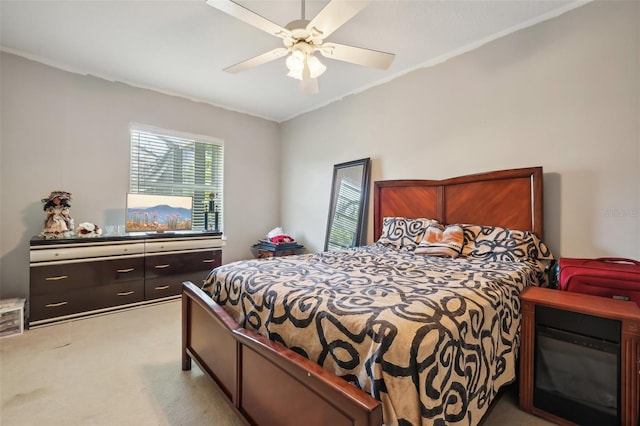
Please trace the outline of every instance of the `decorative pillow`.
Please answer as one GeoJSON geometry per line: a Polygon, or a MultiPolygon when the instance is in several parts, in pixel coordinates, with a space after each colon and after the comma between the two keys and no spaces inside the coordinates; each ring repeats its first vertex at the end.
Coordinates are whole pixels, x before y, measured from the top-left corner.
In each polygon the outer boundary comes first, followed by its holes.
{"type": "Polygon", "coordinates": [[[424,218],[412,219],[401,217],[385,217],[383,220],[383,228],[378,243],[394,248],[412,251],[417,247],[426,229],[429,225],[437,223],[436,220],[424,218]]]}
{"type": "Polygon", "coordinates": [[[528,261],[536,263],[544,270],[554,263],[555,259],[548,247],[534,233],[492,226],[470,225],[461,225],[464,233],[464,244],[461,256],[500,261],[528,261]]]}
{"type": "Polygon", "coordinates": [[[464,243],[464,236],[462,227],[458,225],[450,225],[443,229],[441,224],[427,226],[423,239],[415,250],[415,254],[422,254],[434,256],[457,258],[460,254],[464,243]]]}

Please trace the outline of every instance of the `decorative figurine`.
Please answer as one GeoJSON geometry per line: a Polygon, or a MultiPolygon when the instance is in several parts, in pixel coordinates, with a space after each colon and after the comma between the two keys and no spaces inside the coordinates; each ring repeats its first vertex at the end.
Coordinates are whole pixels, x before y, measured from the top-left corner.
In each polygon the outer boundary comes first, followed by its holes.
{"type": "Polygon", "coordinates": [[[204,214],[204,227],[205,231],[208,231],[210,226],[209,220],[209,216],[212,212],[214,215],[214,231],[219,231],[219,208],[215,202],[216,194],[212,192],[209,195],[209,200],[204,202],[205,203],[204,214]]]}
{"type": "Polygon", "coordinates": [[[218,205],[214,205],[214,231],[218,232],[220,230],[219,227],[219,222],[220,206],[218,205]]]}
{"type": "Polygon", "coordinates": [[[74,221],[70,214],[70,209],[71,193],[64,191],[53,191],[48,197],[41,200],[45,204],[43,208],[47,215],[47,217],[44,223],[44,228],[39,236],[46,239],[60,239],[72,237],[74,232],[74,221]]]}
{"type": "Polygon", "coordinates": [[[82,222],[78,227],[76,233],[78,237],[85,238],[91,238],[100,237],[102,234],[102,229],[98,225],[88,222],[82,222]]]}

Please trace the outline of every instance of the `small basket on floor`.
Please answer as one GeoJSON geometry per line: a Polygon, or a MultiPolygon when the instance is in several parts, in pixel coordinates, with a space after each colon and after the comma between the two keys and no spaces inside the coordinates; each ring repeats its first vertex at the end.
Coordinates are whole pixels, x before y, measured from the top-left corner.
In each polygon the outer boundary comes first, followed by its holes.
{"type": "Polygon", "coordinates": [[[22,334],[24,329],[24,311],[25,299],[15,298],[12,299],[0,300],[0,337],[8,337],[22,334]]]}

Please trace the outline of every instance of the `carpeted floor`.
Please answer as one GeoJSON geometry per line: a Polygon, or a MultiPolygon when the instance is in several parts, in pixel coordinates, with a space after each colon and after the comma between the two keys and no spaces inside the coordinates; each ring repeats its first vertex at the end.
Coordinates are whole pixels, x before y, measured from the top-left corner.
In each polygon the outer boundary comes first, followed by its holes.
{"type": "MultiPolygon", "coordinates": [[[[25,425],[51,426],[62,425],[216,425],[233,426],[243,424],[226,404],[210,380],[194,365],[193,371],[181,372],[181,322],[180,300],[115,313],[29,330],[22,335],[0,339],[0,422],[2,426],[25,425]]],[[[543,420],[519,411],[513,390],[505,393],[493,408],[483,425],[549,425],[543,420]]]]}

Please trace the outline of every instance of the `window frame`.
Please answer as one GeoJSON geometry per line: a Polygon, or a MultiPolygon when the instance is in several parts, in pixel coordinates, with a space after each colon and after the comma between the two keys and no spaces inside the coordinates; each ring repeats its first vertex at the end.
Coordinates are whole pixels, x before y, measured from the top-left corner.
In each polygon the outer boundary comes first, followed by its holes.
{"type": "MultiPolygon", "coordinates": [[[[215,204],[219,213],[218,221],[219,225],[218,230],[223,231],[224,225],[224,140],[220,138],[204,135],[168,129],[132,122],[129,126],[129,192],[168,195],[189,195],[193,197],[193,231],[204,231],[204,210],[208,207],[209,195],[212,191],[216,195],[215,204]],[[189,184],[172,182],[157,185],[168,187],[171,191],[140,191],[140,186],[153,187],[153,182],[146,185],[144,181],[140,183],[138,170],[138,182],[134,182],[134,165],[139,168],[140,158],[136,159],[134,150],[135,134],[144,133],[179,140],[188,144],[193,144],[192,152],[197,150],[195,144],[209,144],[217,147],[212,150],[222,158],[218,160],[211,159],[211,180],[219,180],[219,183],[204,184],[190,183],[189,184]],[[216,163],[220,169],[216,169],[216,163]]],[[[209,219],[209,230],[213,230],[214,222],[213,214],[209,219]]],[[[193,170],[194,174],[194,182],[196,179],[195,172],[197,168],[194,158],[193,170]]],[[[184,176],[185,168],[181,168],[181,176],[184,176]]]]}

